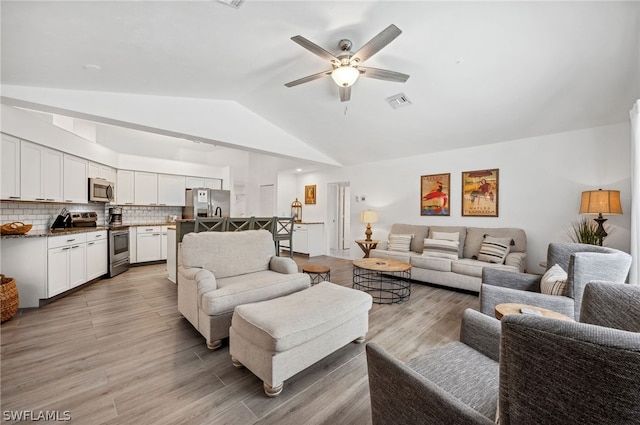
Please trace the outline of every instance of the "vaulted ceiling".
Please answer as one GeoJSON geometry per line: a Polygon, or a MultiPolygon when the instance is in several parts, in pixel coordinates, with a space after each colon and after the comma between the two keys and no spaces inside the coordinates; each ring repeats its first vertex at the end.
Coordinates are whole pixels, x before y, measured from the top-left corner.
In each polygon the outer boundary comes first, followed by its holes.
{"type": "MultiPolygon", "coordinates": [[[[175,98],[184,103],[213,99],[238,103],[247,114],[256,114],[299,142],[343,165],[382,160],[524,138],[627,121],[632,102],[640,96],[639,1],[542,2],[312,1],[277,1],[245,0],[237,9],[214,0],[186,1],[1,1],[2,85],[20,96],[20,87],[115,93],[123,95],[145,95],[175,98]],[[338,86],[327,77],[288,89],[284,83],[328,69],[329,64],[289,39],[299,34],[337,55],[339,39],[351,39],[356,50],[390,24],[395,24],[403,34],[367,61],[365,65],[411,74],[406,84],[361,77],[354,85],[350,102],[339,102],[338,86]],[[395,110],[384,99],[402,92],[411,103],[395,110]]],[[[210,143],[244,149],[243,141],[211,137],[210,143]]],[[[207,134],[186,134],[182,130],[178,133],[208,141],[207,134]]],[[[270,152],[269,145],[257,149],[270,152]]]]}

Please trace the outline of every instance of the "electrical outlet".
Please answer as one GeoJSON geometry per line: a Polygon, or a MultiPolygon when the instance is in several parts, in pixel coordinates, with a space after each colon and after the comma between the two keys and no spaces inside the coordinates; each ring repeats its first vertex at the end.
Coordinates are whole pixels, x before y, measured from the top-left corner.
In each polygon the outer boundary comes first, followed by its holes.
{"type": "Polygon", "coordinates": [[[363,203],[366,199],[365,195],[361,195],[360,198],[362,202],[363,200],[363,203]]]}
{"type": "Polygon", "coordinates": [[[356,195],[355,197],[355,201],[358,202],[360,202],[360,197],[356,195]]]}

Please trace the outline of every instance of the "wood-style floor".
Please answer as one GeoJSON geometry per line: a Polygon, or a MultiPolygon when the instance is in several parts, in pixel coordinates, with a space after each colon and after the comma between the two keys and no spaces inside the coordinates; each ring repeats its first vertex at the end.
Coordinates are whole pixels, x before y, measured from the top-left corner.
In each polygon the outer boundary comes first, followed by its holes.
{"type": "MultiPolygon", "coordinates": [[[[22,311],[1,326],[1,386],[0,397],[2,422],[7,422],[7,412],[28,411],[33,415],[55,411],[62,417],[67,411],[74,424],[172,424],[371,424],[366,361],[363,344],[350,344],[285,382],[283,394],[274,399],[267,398],[262,389],[262,382],[246,369],[237,369],[232,366],[226,342],[217,352],[208,350],[202,337],[178,312],[175,285],[167,279],[164,263],[134,268],[112,279],[103,279],[41,308],[22,311]]],[[[374,305],[370,313],[370,327],[367,340],[376,342],[400,359],[405,361],[432,347],[457,339],[462,311],[468,307],[478,309],[478,296],[413,283],[410,301],[402,304],[374,305]]],[[[297,264],[321,264],[331,266],[331,281],[346,286],[351,286],[352,266],[350,261],[331,257],[302,257],[296,257],[297,264]]]]}

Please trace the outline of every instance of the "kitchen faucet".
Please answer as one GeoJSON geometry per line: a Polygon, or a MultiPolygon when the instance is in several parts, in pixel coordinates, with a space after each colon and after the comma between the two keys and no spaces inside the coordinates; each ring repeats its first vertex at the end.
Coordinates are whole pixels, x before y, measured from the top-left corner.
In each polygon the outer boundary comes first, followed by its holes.
{"type": "Polygon", "coordinates": [[[222,211],[221,207],[217,206],[219,207],[216,207],[214,214],[214,216],[217,216],[222,217],[222,211]]]}

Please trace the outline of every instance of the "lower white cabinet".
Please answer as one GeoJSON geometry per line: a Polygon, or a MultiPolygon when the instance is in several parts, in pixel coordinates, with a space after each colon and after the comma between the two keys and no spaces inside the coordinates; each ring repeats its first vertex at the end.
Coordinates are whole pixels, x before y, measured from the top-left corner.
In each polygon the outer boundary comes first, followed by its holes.
{"type": "Polygon", "coordinates": [[[167,260],[168,250],[167,251],[168,233],[167,226],[162,226],[162,230],[161,233],[162,237],[161,242],[161,259],[163,260],[167,260]]]}
{"type": "MultiPolygon", "coordinates": [[[[293,234],[292,238],[293,250],[295,252],[309,255],[309,257],[323,255],[324,251],[323,247],[324,241],[323,229],[324,227],[323,223],[296,223],[293,227],[293,234]]],[[[284,241],[280,243],[280,247],[286,249],[290,249],[288,241],[284,241]]]]}
{"type": "Polygon", "coordinates": [[[108,272],[108,254],[107,231],[102,232],[92,232],[87,235],[86,252],[86,282],[104,275],[108,272]]]}
{"type": "Polygon", "coordinates": [[[167,229],[167,265],[168,279],[174,283],[176,283],[177,266],[176,247],[176,230],[175,225],[167,229]]]}
{"type": "Polygon", "coordinates": [[[137,231],[137,246],[136,248],[137,252],[136,261],[140,262],[157,261],[162,259],[162,226],[138,226],[137,231]]]}
{"type": "Polygon", "coordinates": [[[47,296],[52,297],[86,282],[86,233],[79,233],[75,234],[65,235],[48,238],[47,273],[47,296]]]}

